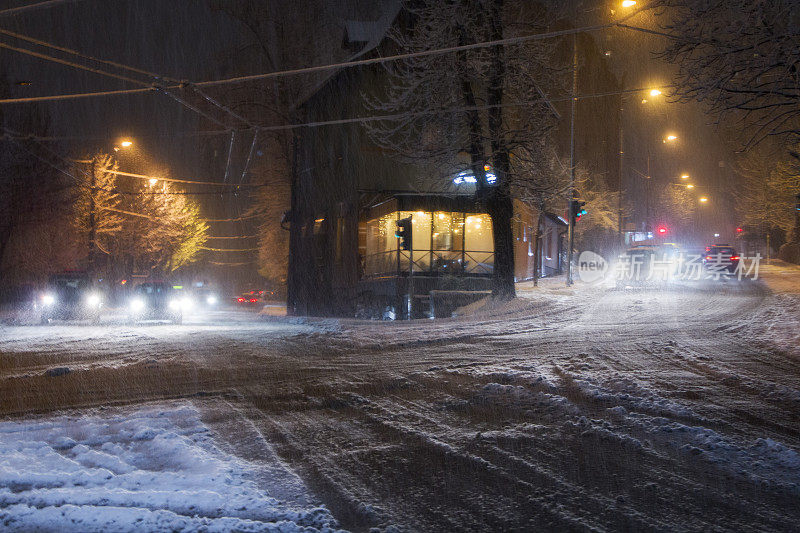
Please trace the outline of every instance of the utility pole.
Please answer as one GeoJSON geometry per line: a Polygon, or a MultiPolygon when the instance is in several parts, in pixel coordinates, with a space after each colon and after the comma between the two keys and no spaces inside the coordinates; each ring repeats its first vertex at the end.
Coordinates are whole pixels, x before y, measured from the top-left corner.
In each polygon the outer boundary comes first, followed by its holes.
{"type": "MultiPolygon", "coordinates": [[[[409,252],[409,268],[408,291],[407,314],[407,320],[411,320],[413,317],[414,289],[414,262],[413,255],[414,257],[413,237],[410,241],[409,252]]],[[[410,217],[411,223],[408,225],[413,236],[413,213],[410,217]]]]}
{"type": "MultiPolygon", "coordinates": [[[[618,212],[618,236],[620,245],[624,247],[625,241],[623,227],[623,183],[624,147],[623,117],[624,107],[624,96],[620,96],[620,108],[618,118],[618,137],[619,161],[618,202],[617,208],[618,212]]],[[[624,75],[623,77],[623,86],[624,84],[624,75]]]]}
{"type": "Polygon", "coordinates": [[[575,120],[578,78],[577,63],[578,59],[577,50],[577,34],[573,34],[573,59],[572,63],[573,72],[571,105],[570,128],[570,182],[568,204],[569,215],[568,224],[568,242],[567,265],[567,276],[566,285],[570,287],[573,283],[572,272],[572,267],[574,240],[574,226],[575,222],[572,213],[572,202],[576,195],[575,186],[575,120]]]}
{"type": "Polygon", "coordinates": [[[89,200],[89,242],[88,265],[89,274],[94,275],[94,267],[96,244],[96,226],[95,203],[96,175],[96,157],[92,157],[90,164],[90,177],[89,200]]]}

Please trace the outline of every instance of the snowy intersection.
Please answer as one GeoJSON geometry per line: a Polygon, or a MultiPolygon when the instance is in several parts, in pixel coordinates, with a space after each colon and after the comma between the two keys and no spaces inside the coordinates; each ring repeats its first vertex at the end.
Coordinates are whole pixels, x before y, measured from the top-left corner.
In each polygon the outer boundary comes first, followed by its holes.
{"type": "Polygon", "coordinates": [[[31,525],[83,504],[95,506],[94,520],[119,516],[113,527],[135,529],[116,509],[114,495],[127,490],[125,513],[143,513],[153,521],[165,513],[188,529],[236,529],[229,520],[250,520],[266,529],[293,513],[283,527],[409,530],[793,530],[800,521],[800,362],[796,292],[773,295],[762,282],[701,285],[666,291],[612,291],[591,287],[522,289],[517,302],[456,319],[379,324],[354,321],[250,322],[242,324],[135,327],[109,326],[103,331],[83,326],[2,328],[0,340],[0,407],[10,416],[0,426],[4,460],[0,517],[25,516],[31,525]],[[115,482],[60,494],[61,487],[15,483],[13,475],[31,477],[47,463],[26,459],[20,448],[44,453],[68,474],[66,463],[81,471],[108,470],[115,482]],[[156,476],[167,494],[130,496],[136,476],[156,476]],[[180,496],[186,480],[226,501],[217,505],[211,496],[180,496]],[[153,430],[146,446],[134,438],[134,426],[153,430]],[[45,412],[67,408],[71,411],[31,416],[23,407],[45,412]],[[134,404],[101,412],[91,408],[110,404],[134,404]],[[146,448],[165,441],[181,447],[146,448]],[[69,368],[66,374],[47,375],[54,368],[69,368]],[[76,418],[89,428],[80,436],[76,418]]]}

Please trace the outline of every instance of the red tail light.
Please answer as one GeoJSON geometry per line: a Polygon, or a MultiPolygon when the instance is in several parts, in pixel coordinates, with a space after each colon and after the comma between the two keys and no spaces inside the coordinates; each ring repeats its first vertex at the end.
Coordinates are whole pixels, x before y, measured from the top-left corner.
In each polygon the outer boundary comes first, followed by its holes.
{"type": "Polygon", "coordinates": [[[240,297],[236,300],[239,302],[244,302],[245,300],[244,298],[240,297]]]}
{"type": "Polygon", "coordinates": [[[257,299],[253,298],[254,299],[250,299],[251,304],[252,303],[256,303],[257,301],[257,299]]]}
{"type": "Polygon", "coordinates": [[[712,256],[709,255],[708,257],[707,255],[705,259],[708,260],[712,260],[712,256]]]}
{"type": "Polygon", "coordinates": [[[731,256],[730,260],[738,260],[741,258],[737,255],[731,256]]]}

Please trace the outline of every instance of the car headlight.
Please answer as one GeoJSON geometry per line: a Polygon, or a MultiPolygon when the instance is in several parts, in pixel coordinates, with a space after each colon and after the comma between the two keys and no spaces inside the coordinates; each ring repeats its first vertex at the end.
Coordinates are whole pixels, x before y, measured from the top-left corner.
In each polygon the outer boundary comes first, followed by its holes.
{"type": "Polygon", "coordinates": [[[181,308],[182,305],[181,300],[175,299],[174,299],[169,302],[169,308],[173,310],[177,310],[181,308]]]}
{"type": "Polygon", "coordinates": [[[218,300],[217,300],[216,296],[211,295],[206,298],[206,303],[209,305],[214,305],[216,304],[218,300]]]}
{"type": "Polygon", "coordinates": [[[135,299],[130,302],[130,308],[134,311],[139,311],[143,309],[145,305],[144,301],[141,299],[135,299]]]}
{"type": "Polygon", "coordinates": [[[54,304],[56,300],[54,295],[47,293],[49,294],[44,294],[42,297],[42,303],[47,306],[53,305],[54,304]]]}
{"type": "Polygon", "coordinates": [[[101,303],[101,299],[99,295],[95,293],[91,293],[93,294],[89,294],[86,300],[87,305],[91,307],[99,307],[101,303]]]}

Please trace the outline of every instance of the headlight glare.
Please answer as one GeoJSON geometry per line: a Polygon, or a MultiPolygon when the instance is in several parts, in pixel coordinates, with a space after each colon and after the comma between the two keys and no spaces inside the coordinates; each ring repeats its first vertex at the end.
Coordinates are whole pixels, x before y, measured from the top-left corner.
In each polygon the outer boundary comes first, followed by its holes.
{"type": "Polygon", "coordinates": [[[42,303],[45,305],[49,306],[54,304],[56,300],[54,295],[49,293],[42,295],[42,303]]]}
{"type": "Polygon", "coordinates": [[[143,300],[136,298],[138,299],[135,299],[130,302],[130,306],[133,311],[139,311],[143,309],[145,304],[143,300]]]}

